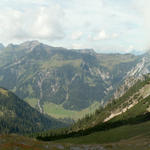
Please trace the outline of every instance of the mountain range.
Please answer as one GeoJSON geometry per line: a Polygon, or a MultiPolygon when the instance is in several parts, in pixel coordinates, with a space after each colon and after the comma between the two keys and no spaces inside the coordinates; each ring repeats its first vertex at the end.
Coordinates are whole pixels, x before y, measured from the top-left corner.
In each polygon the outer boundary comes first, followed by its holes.
{"type": "Polygon", "coordinates": [[[71,49],[67,49],[60,47],[54,47],[43,44],[37,41],[29,41],[18,45],[10,44],[7,47],[1,46],[0,55],[0,86],[10,90],[34,108],[35,108],[42,113],[47,114],[56,118],[71,118],[76,120],[84,116],[88,112],[93,112],[100,106],[105,105],[112,96],[118,97],[137,81],[129,78],[139,78],[142,74],[146,74],[150,72],[150,53],[148,52],[145,54],[136,56],[131,54],[100,54],[91,49],[81,49],[77,50],[71,49]],[[122,91],[118,89],[122,85],[122,91]]]}
{"type": "Polygon", "coordinates": [[[10,44],[6,47],[0,44],[0,133],[0,147],[3,149],[42,149],[67,149],[65,150],[75,149],[86,150],[84,149],[116,150],[141,150],[145,150],[149,149],[150,141],[149,142],[150,128],[150,55],[150,51],[140,55],[126,54],[101,54],[97,53],[92,49],[67,49],[60,47],[54,47],[43,44],[37,41],[29,41],[18,45],[10,44]],[[69,128],[65,122],[72,122],[72,118],[76,121],[69,128]],[[27,134],[32,138],[12,134],[10,133],[27,134]]]}

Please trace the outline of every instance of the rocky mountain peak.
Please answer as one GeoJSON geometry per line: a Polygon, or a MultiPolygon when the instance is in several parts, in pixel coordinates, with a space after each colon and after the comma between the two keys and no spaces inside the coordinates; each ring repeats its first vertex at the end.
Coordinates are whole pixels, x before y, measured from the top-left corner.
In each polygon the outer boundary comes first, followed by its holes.
{"type": "Polygon", "coordinates": [[[77,51],[81,53],[86,53],[93,54],[97,53],[93,50],[95,49],[78,49],[77,51]]]}
{"type": "Polygon", "coordinates": [[[18,45],[14,44],[10,43],[11,44],[8,44],[6,48],[12,49],[16,47],[18,45]]]}
{"type": "Polygon", "coordinates": [[[33,41],[27,41],[19,45],[23,47],[24,47],[28,49],[32,49],[37,46],[41,44],[39,41],[35,40],[33,41]]]}

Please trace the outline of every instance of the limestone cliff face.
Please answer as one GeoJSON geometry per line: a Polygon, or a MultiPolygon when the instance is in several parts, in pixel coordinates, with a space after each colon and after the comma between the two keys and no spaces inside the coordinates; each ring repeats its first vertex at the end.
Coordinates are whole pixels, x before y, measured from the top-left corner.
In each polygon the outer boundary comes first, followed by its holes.
{"type": "Polygon", "coordinates": [[[120,97],[125,94],[127,90],[131,87],[139,80],[144,80],[144,77],[142,76],[136,77],[136,78],[132,76],[127,78],[126,78],[122,84],[123,85],[119,86],[119,88],[115,90],[117,91],[115,91],[113,96],[112,99],[114,98],[115,99],[121,98],[120,97]]]}
{"type": "Polygon", "coordinates": [[[144,80],[143,74],[144,75],[145,75],[149,73],[150,73],[150,54],[149,52],[145,54],[144,55],[139,57],[136,65],[132,67],[132,69],[126,73],[126,74],[121,85],[114,93],[114,98],[116,99],[120,97],[131,87],[139,80],[144,80]]]}

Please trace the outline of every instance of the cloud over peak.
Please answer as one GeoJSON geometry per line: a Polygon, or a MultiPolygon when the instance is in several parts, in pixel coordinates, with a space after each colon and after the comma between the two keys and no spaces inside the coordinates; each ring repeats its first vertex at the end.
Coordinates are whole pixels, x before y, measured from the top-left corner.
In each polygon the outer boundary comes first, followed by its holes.
{"type": "Polygon", "coordinates": [[[100,52],[112,52],[117,49],[119,53],[120,52],[126,52],[125,50],[132,45],[133,45],[135,49],[142,50],[147,47],[145,43],[148,41],[145,35],[150,34],[150,24],[149,20],[150,0],[117,0],[73,0],[65,1],[55,0],[10,0],[12,1],[5,0],[1,0],[0,7],[0,42],[6,43],[17,42],[21,42],[27,40],[36,40],[56,46],[61,46],[69,48],[76,47],[88,48],[93,48],[100,52]]]}

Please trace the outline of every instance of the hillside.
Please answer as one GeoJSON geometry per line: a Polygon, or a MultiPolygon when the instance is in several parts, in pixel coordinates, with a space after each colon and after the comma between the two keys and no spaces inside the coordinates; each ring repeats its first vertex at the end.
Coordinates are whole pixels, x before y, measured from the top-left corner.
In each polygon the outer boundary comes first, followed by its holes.
{"type": "MultiPolygon", "coordinates": [[[[125,113],[126,115],[126,117],[133,117],[133,118],[144,113],[148,112],[149,103],[150,87],[150,75],[146,75],[142,77],[133,85],[133,86],[129,88],[126,93],[119,98],[118,99],[114,99],[107,104],[104,108],[102,107],[96,111],[94,115],[89,116],[85,117],[85,120],[84,119],[79,121],[79,124],[84,125],[85,125],[85,127],[92,126],[90,125],[94,126],[102,122],[107,122],[110,120],[111,120],[116,117],[116,118],[121,116],[125,117],[125,113]],[[82,120],[84,122],[85,121],[86,123],[86,125],[83,123],[82,124],[82,120]],[[131,112],[130,116],[128,113],[131,111],[131,112]],[[145,104],[146,102],[146,106],[141,104],[145,104]],[[140,108],[139,110],[138,108],[139,106],[140,108]],[[132,111],[130,110],[134,110],[132,111]],[[136,109],[137,108],[137,111],[136,109]]],[[[77,125],[79,127],[76,123],[75,126],[77,125]]],[[[82,128],[84,129],[84,127],[81,127],[82,128]]],[[[128,118],[123,118],[126,119],[128,118]]]]}
{"type": "MultiPolygon", "coordinates": [[[[149,110],[150,104],[150,75],[146,75],[129,89],[123,96],[118,99],[116,99],[111,102],[104,108],[99,109],[93,115],[89,116],[88,115],[83,119],[80,120],[76,123],[69,129],[58,130],[51,132],[47,132],[35,135],[38,139],[45,140],[49,140],[51,141],[56,140],[59,142],[67,142],[77,144],[100,144],[123,141],[123,139],[125,143],[126,141],[131,142],[134,138],[136,141],[146,139],[149,144],[148,136],[149,138],[150,132],[149,128],[150,122],[150,108],[149,110]]],[[[127,149],[135,148],[136,147],[131,147],[127,149]]]]}
{"type": "Polygon", "coordinates": [[[44,150],[49,149],[54,150],[63,150],[61,149],[70,150],[75,149],[84,150],[89,149],[87,150],[92,150],[96,149],[101,150],[121,150],[119,149],[126,150],[148,150],[150,143],[150,114],[149,110],[150,102],[150,75],[147,75],[140,80],[132,87],[122,97],[118,99],[113,101],[109,104],[103,109],[97,110],[95,114],[87,117],[76,124],[69,131],[69,134],[66,134],[68,129],[63,131],[64,135],[60,135],[60,130],[58,130],[36,134],[37,138],[41,140],[52,140],[49,142],[45,142],[26,137],[15,135],[0,135],[0,146],[2,150],[8,149],[12,150],[19,149],[19,148],[23,150],[28,149],[35,149],[44,150]],[[117,115],[111,118],[112,114],[117,115]],[[101,116],[105,113],[105,117],[101,116]],[[94,120],[96,123],[92,124],[94,120]],[[77,132],[70,132],[72,130],[77,132]],[[52,136],[50,138],[50,132],[52,136]]]}
{"type": "MultiPolygon", "coordinates": [[[[36,140],[31,138],[15,135],[1,135],[0,138],[0,146],[1,150],[17,150],[15,149],[27,150],[31,149],[32,150],[64,150],[62,149],[67,150],[103,150],[149,150],[150,140],[149,141],[149,136],[140,136],[133,138],[127,139],[129,140],[125,140],[118,142],[102,144],[91,144],[89,143],[85,145],[86,144],[71,144],[72,141],[69,141],[69,143],[63,141],[51,142],[45,142],[36,140]]],[[[96,137],[94,137],[93,135],[93,139],[100,139],[96,137]]],[[[107,137],[108,139],[110,138],[108,137],[107,137]]],[[[115,131],[114,132],[115,134],[115,131]]]]}
{"type": "Polygon", "coordinates": [[[121,85],[125,78],[127,78],[127,72],[131,71],[133,67],[136,67],[137,63],[141,62],[141,59],[137,56],[129,54],[98,54],[92,50],[79,50],[67,49],[59,47],[54,47],[43,44],[36,41],[32,41],[30,42],[26,42],[19,45],[15,45],[11,44],[4,48],[0,53],[0,85],[14,92],[18,96],[22,99],[41,112],[52,116],[56,118],[72,118],[76,120],[80,117],[84,117],[87,112],[93,112],[101,105],[102,105],[111,97],[118,86],[121,85]]]}
{"type": "Polygon", "coordinates": [[[26,103],[11,92],[5,89],[1,88],[0,89],[0,134],[5,133],[18,133],[25,134],[29,133],[42,131],[50,129],[64,126],[66,124],[61,123],[61,122],[49,117],[45,116],[44,115],[39,113],[38,111],[34,109],[26,103]]]}

